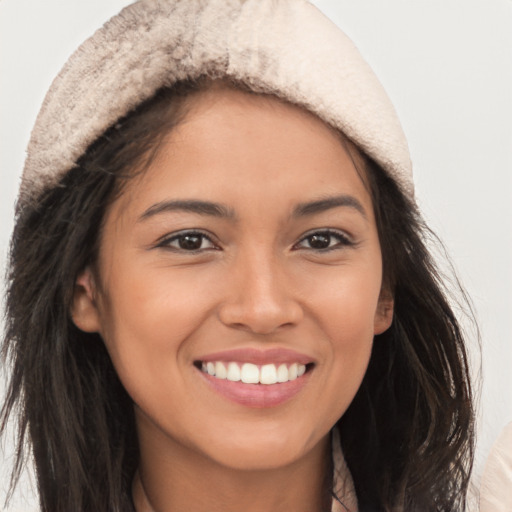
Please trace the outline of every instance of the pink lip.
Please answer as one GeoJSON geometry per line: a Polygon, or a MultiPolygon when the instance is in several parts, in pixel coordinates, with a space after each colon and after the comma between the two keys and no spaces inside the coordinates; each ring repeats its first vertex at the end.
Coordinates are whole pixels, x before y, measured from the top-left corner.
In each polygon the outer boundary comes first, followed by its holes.
{"type": "Polygon", "coordinates": [[[270,385],[256,384],[247,384],[240,382],[235,382],[224,379],[219,379],[209,375],[198,369],[198,371],[212,389],[226,398],[238,404],[253,408],[266,408],[275,407],[285,403],[297,394],[302,389],[309,379],[310,375],[310,371],[294,380],[283,383],[278,383],[270,385]]]}
{"type": "Polygon", "coordinates": [[[244,349],[234,349],[206,355],[197,359],[202,362],[213,362],[218,361],[243,363],[247,362],[257,365],[262,365],[274,363],[279,364],[285,363],[287,364],[298,363],[306,365],[314,362],[312,358],[292,350],[281,348],[276,348],[264,350],[246,348],[244,349]]]}
{"type": "MultiPolygon", "coordinates": [[[[224,397],[236,403],[253,408],[263,408],[274,407],[285,403],[298,393],[308,381],[312,368],[310,367],[306,373],[294,380],[283,383],[278,383],[270,385],[254,384],[248,384],[221,379],[209,375],[198,368],[198,371],[212,389],[224,397]]],[[[207,354],[198,358],[198,362],[214,362],[218,361],[244,363],[250,363],[261,366],[267,364],[288,364],[297,363],[307,365],[315,362],[311,357],[292,350],[281,348],[276,348],[261,350],[250,348],[240,348],[207,354]]]]}

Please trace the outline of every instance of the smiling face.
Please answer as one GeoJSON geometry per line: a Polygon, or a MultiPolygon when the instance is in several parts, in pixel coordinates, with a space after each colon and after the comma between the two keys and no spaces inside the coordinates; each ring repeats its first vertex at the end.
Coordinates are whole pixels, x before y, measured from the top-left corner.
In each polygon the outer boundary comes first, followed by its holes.
{"type": "Polygon", "coordinates": [[[382,265],[380,247],[370,196],[340,136],[313,115],[278,100],[225,89],[214,89],[191,98],[186,119],[171,132],[147,171],[131,180],[106,214],[96,269],[86,268],[77,281],[72,314],[78,328],[100,332],[123,384],[134,401],[143,459],[146,447],[172,455],[188,453],[224,466],[241,469],[275,468],[299,460],[325,444],[328,432],[349,406],[366,372],[374,334],[384,331],[392,320],[392,301],[381,299],[382,265]]]}

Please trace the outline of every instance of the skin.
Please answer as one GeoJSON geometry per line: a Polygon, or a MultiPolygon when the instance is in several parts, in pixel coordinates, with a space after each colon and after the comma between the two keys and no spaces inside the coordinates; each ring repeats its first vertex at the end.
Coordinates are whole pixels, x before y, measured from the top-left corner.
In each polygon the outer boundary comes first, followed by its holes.
{"type": "Polygon", "coordinates": [[[329,478],[329,431],[346,410],[359,387],[368,365],[374,335],[385,331],[392,321],[393,301],[383,289],[381,252],[370,196],[354,164],[360,158],[355,149],[314,115],[280,101],[218,87],[192,97],[186,119],[170,133],[147,171],[129,181],[122,195],[112,204],[105,219],[97,266],[85,269],[77,281],[71,316],[81,330],[101,333],[123,385],[134,400],[141,455],[139,473],[134,484],[134,500],[139,511],[319,511],[324,504],[323,481],[329,478]],[[232,402],[212,389],[194,363],[204,355],[235,348],[286,348],[302,353],[313,361],[307,382],[296,396],[276,407],[251,408],[232,402]],[[161,207],[163,202],[197,200],[222,204],[224,216],[161,207]],[[180,248],[176,232],[192,229],[207,234],[196,252],[180,248]],[[313,249],[311,233],[319,233],[330,248],[313,249]],[[336,197],[335,203],[318,208],[318,201],[336,197]],[[301,209],[305,204],[317,202],[317,208],[301,209]]]}

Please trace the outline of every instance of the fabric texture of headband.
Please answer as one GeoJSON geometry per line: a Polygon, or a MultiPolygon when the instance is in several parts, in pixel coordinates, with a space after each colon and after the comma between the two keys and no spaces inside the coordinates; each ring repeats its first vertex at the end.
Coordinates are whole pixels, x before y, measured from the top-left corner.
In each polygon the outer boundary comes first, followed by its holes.
{"type": "Polygon", "coordinates": [[[140,0],[121,11],[76,50],[52,84],[46,96],[31,135],[21,184],[18,207],[37,199],[44,190],[55,187],[94,141],[109,127],[162,87],[169,87],[178,81],[207,75],[213,78],[233,78],[256,92],[269,93],[307,109],[351,139],[393,178],[408,197],[413,198],[412,168],[407,143],[394,109],[378,79],[349,38],[314,6],[305,0],[140,0]]]}

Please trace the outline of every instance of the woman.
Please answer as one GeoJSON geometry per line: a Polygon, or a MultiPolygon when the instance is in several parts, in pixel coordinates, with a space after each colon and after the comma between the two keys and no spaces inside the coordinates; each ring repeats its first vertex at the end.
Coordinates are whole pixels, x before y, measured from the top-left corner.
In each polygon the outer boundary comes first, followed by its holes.
{"type": "Polygon", "coordinates": [[[19,406],[21,447],[27,433],[34,455],[42,510],[267,510],[463,510],[471,463],[473,415],[464,341],[422,239],[425,229],[415,206],[407,146],[389,100],[351,42],[310,5],[300,0],[226,2],[142,1],[123,11],[77,51],[51,87],[34,130],[20,192],[11,256],[5,353],[13,359],[13,373],[3,417],[19,406]]]}

